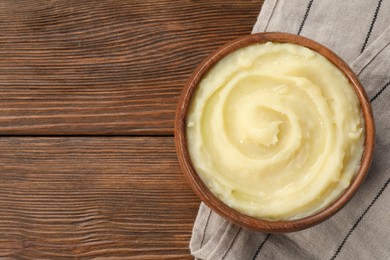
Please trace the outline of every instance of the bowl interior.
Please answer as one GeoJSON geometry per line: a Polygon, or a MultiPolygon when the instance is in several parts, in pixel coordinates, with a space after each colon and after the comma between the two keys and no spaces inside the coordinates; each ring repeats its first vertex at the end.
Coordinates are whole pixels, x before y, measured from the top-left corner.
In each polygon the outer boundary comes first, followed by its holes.
{"type": "Polygon", "coordinates": [[[187,82],[180,97],[176,113],[175,124],[175,143],[179,161],[182,170],[190,185],[194,191],[206,205],[223,217],[240,226],[258,231],[274,233],[279,232],[291,232],[301,230],[315,225],[325,220],[330,217],[342,208],[352,197],[366,176],[372,160],[375,131],[371,107],[366,94],[357,77],[345,62],[330,50],[322,45],[314,41],[304,37],[285,33],[259,33],[239,38],[221,47],[206,58],[194,71],[187,82]],[[297,220],[279,221],[274,221],[264,220],[248,216],[238,212],[229,207],[221,201],[207,188],[194,169],[188,152],[186,138],[186,117],[191,97],[202,78],[214,64],[230,53],[240,48],[257,43],[264,43],[266,42],[292,43],[306,47],[315,51],[321,54],[338,67],[345,75],[357,94],[362,109],[365,125],[365,145],[360,167],[350,185],[338,199],[320,211],[312,215],[297,220]]]}

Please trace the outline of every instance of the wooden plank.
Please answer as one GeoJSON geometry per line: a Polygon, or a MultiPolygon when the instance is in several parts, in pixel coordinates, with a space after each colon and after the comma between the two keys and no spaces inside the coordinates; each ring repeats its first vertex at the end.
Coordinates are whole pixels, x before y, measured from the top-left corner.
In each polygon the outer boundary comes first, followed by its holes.
{"type": "Polygon", "coordinates": [[[21,1],[7,0],[0,3],[0,135],[80,135],[147,134],[172,135],[174,112],[178,96],[185,81],[196,65],[211,51],[232,39],[250,33],[261,6],[262,0],[249,1],[245,0],[211,0],[195,1],[149,0],[59,1],[31,0],[21,1]]]}
{"type": "Polygon", "coordinates": [[[51,259],[100,258],[127,259],[131,258],[152,259],[169,259],[179,257],[189,258],[188,245],[199,202],[182,176],[177,162],[172,138],[168,137],[131,138],[123,137],[55,137],[49,138],[5,137],[0,139],[0,259],[51,259]]]}

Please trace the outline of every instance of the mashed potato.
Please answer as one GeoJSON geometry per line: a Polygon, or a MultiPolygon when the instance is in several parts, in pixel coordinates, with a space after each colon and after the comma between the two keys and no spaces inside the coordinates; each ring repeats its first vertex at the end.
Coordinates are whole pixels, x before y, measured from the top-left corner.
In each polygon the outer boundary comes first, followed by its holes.
{"type": "Polygon", "coordinates": [[[334,201],[349,185],[360,165],[364,142],[364,123],[357,95],[342,72],[322,55],[305,47],[287,43],[269,43],[257,44],[242,48],[228,55],[218,62],[203,78],[192,97],[187,117],[187,142],[192,164],[204,183],[219,199],[232,208],[244,214],[264,219],[275,220],[284,220],[301,218],[316,212],[334,201]]]}

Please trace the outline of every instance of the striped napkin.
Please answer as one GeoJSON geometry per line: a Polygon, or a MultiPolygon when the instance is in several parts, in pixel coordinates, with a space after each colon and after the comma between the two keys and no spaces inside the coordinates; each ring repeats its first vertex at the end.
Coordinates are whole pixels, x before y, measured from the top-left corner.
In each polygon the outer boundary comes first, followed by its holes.
{"type": "Polygon", "coordinates": [[[338,259],[390,259],[390,187],[388,187],[390,180],[390,14],[390,0],[266,0],[252,32],[276,31],[292,33],[308,37],[330,48],[347,62],[358,76],[366,90],[372,104],[377,132],[373,164],[367,178],[350,203],[332,218],[312,228],[298,232],[286,234],[267,234],[246,230],[226,221],[213,212],[202,203],[194,227],[190,245],[191,253],[198,259],[338,259]]]}

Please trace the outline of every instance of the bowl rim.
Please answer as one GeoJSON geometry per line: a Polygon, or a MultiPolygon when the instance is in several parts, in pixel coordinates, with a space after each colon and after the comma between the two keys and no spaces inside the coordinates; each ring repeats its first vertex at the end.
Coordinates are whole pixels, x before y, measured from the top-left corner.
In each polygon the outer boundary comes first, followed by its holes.
{"type": "Polygon", "coordinates": [[[273,233],[280,233],[297,231],[311,227],[329,218],[339,211],[353,196],[366,177],[372,161],[375,138],[375,126],[371,106],[365,91],[354,72],[351,69],[343,60],[328,48],[315,41],[305,37],[282,32],[263,32],[240,37],[228,43],[214,51],[199,64],[188,79],[183,89],[177,106],[174,129],[175,145],[180,167],[192,189],[203,202],[214,211],[224,218],[242,227],[262,232],[273,233]],[[206,186],[196,172],[192,164],[187,147],[186,134],[186,117],[191,98],[200,81],[207,72],[220,60],[224,57],[240,48],[259,43],[265,43],[267,42],[292,43],[306,47],[315,51],[321,54],[334,64],[346,76],[357,95],[361,106],[365,125],[365,138],[364,149],[359,170],[355,175],[348,187],[337,199],[326,207],[316,213],[300,219],[274,221],[256,218],[242,214],[231,208],[218,199],[206,186]]]}

